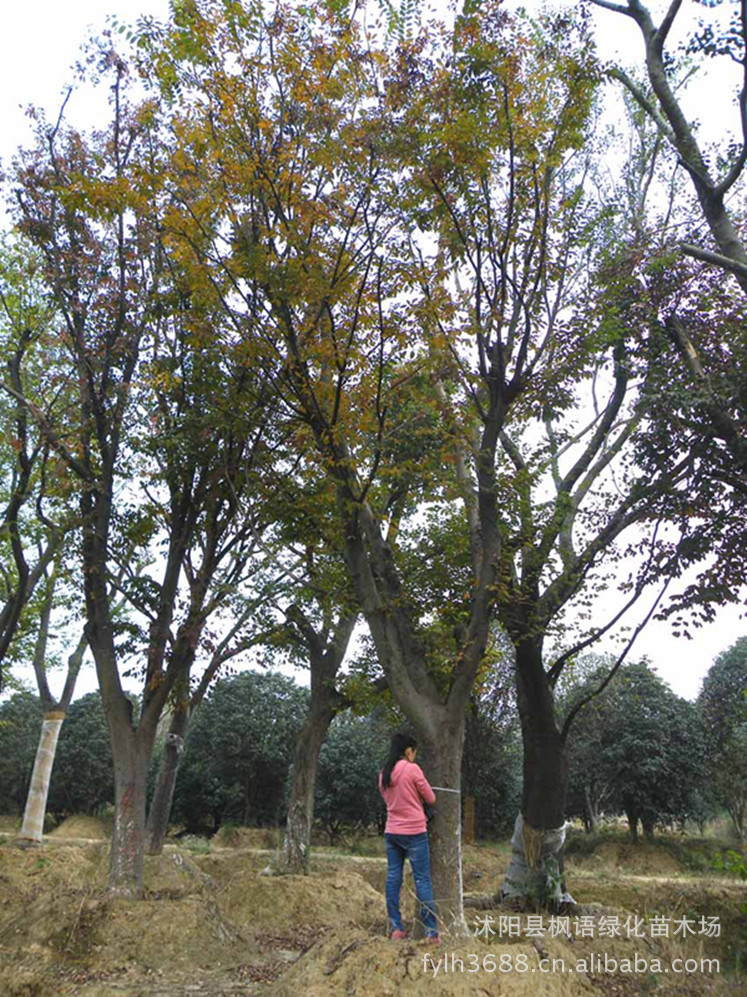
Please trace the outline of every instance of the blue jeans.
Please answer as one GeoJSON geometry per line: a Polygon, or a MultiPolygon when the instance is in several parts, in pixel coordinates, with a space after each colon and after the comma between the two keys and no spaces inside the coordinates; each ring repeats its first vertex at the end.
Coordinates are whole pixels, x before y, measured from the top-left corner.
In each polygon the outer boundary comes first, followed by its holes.
{"type": "Polygon", "coordinates": [[[404,929],[400,907],[400,893],[403,880],[403,871],[405,858],[409,858],[412,869],[417,898],[421,906],[421,918],[428,938],[438,934],[430,870],[428,834],[424,832],[419,834],[411,835],[385,833],[388,864],[386,887],[386,902],[391,931],[404,929]]]}

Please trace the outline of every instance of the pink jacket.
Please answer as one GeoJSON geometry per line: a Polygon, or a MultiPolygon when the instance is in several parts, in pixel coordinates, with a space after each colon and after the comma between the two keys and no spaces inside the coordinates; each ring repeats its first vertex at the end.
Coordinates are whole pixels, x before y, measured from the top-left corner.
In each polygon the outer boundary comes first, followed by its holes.
{"type": "Polygon", "coordinates": [[[435,804],[436,796],[419,766],[404,759],[400,759],[393,768],[389,787],[383,788],[381,772],[379,776],[379,788],[387,807],[387,820],[384,833],[413,835],[426,832],[427,823],[422,803],[435,804]]]}

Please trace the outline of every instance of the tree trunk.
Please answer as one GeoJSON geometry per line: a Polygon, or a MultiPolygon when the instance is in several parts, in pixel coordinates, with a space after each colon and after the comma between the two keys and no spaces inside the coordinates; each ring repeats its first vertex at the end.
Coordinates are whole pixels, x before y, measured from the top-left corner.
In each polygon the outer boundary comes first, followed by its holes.
{"type": "Polygon", "coordinates": [[[628,821],[631,838],[634,844],[638,844],[638,821],[639,819],[638,814],[629,809],[626,808],[626,817],[628,821]]]}
{"type": "Polygon", "coordinates": [[[734,831],[741,848],[745,840],[745,820],[744,809],[743,807],[736,820],[733,816],[732,820],[734,831]]]}
{"type": "Polygon", "coordinates": [[[526,638],[516,644],[517,697],[523,737],[523,784],[521,812],[516,822],[512,842],[513,856],[500,890],[501,896],[517,906],[538,905],[554,908],[573,899],[562,890],[562,853],[565,837],[565,803],[568,768],[564,745],[556,721],[553,697],[542,661],[542,643],[540,639],[526,638]]]}
{"type": "Polygon", "coordinates": [[[299,734],[294,751],[291,792],[282,846],[272,866],[272,871],[282,874],[309,874],[310,842],[313,814],[315,785],[319,755],[326,733],[336,711],[329,705],[317,705],[312,703],[306,720],[299,734]]]}
{"type": "Polygon", "coordinates": [[[65,718],[65,711],[50,711],[44,715],[37,752],[25,809],[23,823],[19,836],[19,843],[23,845],[41,845],[43,836],[43,828],[50,781],[60,730],[65,718]]]}
{"type": "Polygon", "coordinates": [[[171,812],[175,785],[190,715],[189,704],[183,703],[175,708],[165,742],[155,790],[148,813],[146,833],[146,853],[152,855],[161,855],[171,812]]]}
{"type": "Polygon", "coordinates": [[[598,830],[599,822],[599,815],[597,807],[597,802],[590,790],[588,784],[584,788],[587,818],[587,829],[589,833],[594,833],[598,830]]]}
{"type": "Polygon", "coordinates": [[[19,845],[40,845],[43,837],[43,830],[50,780],[55,758],[59,733],[71,701],[87,644],[85,633],[81,634],[78,643],[68,659],[66,680],[59,700],[55,701],[49,688],[45,667],[47,647],[57,574],[53,571],[42,606],[33,659],[33,666],[44,714],[32,777],[27,797],[23,823],[18,840],[19,845]]]}
{"type": "MultiPolygon", "coordinates": [[[[463,906],[461,803],[461,772],[464,732],[464,713],[460,718],[440,728],[437,740],[428,737],[427,733],[418,731],[420,750],[418,760],[436,795],[435,815],[429,824],[431,874],[439,931],[450,935],[463,936],[469,934],[463,906]]],[[[423,934],[421,923],[416,919],[416,937],[423,934]]]]}
{"type": "Polygon", "coordinates": [[[311,681],[308,716],[300,732],[295,746],[292,773],[292,786],[282,847],[264,872],[283,874],[309,874],[311,828],[313,820],[314,796],[319,754],[331,721],[343,705],[343,699],[335,687],[336,678],[345,655],[357,618],[357,612],[342,610],[335,626],[318,632],[299,607],[295,606],[288,611],[289,620],[294,623],[308,651],[311,681]]]}
{"type": "Polygon", "coordinates": [[[152,747],[152,738],[146,746],[137,731],[131,730],[118,731],[112,738],[115,786],[115,817],[112,837],[109,876],[109,890],[112,894],[135,899],[141,897],[143,884],[145,819],[148,765],[152,747]]]}
{"type": "Polygon", "coordinates": [[[244,804],[242,822],[243,826],[249,826],[251,811],[251,799],[252,787],[251,774],[247,772],[244,785],[244,804]]]}

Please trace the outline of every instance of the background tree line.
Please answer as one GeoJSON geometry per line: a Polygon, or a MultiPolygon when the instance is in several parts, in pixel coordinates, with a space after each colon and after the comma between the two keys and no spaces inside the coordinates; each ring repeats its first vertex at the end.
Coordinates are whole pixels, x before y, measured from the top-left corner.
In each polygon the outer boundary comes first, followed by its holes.
{"type": "MultiPolygon", "coordinates": [[[[747,638],[743,638],[714,661],[694,704],[680,698],[643,662],[624,666],[609,686],[585,707],[590,713],[581,734],[571,738],[567,817],[580,817],[588,832],[599,829],[602,816],[625,816],[634,841],[640,829],[650,838],[658,826],[689,826],[702,832],[717,815],[729,816],[734,837],[743,843],[747,813],[747,768],[744,739],[747,728],[747,638]]],[[[187,833],[213,835],[223,824],[280,827],[286,818],[294,746],[308,708],[309,690],[277,672],[243,672],[219,682],[191,727],[176,783],[171,820],[187,833]]],[[[379,767],[398,719],[383,705],[364,717],[344,711],[332,722],[320,752],[314,803],[315,824],[333,844],[343,835],[382,832],[382,806],[377,784],[379,767]]],[[[475,797],[477,837],[498,839],[511,831],[521,786],[520,731],[515,708],[507,710],[501,693],[501,669],[497,669],[469,710],[464,758],[464,794],[475,797]]],[[[91,693],[73,702],[60,738],[49,798],[49,811],[56,821],[73,814],[110,815],[114,803],[111,752],[100,694],[91,693]]],[[[5,813],[23,813],[42,711],[39,698],[21,691],[0,705],[0,795],[5,813]]],[[[602,681],[609,667],[590,656],[580,662],[562,697],[566,710],[602,681]]],[[[151,772],[151,793],[163,746],[161,738],[151,772]]]]}

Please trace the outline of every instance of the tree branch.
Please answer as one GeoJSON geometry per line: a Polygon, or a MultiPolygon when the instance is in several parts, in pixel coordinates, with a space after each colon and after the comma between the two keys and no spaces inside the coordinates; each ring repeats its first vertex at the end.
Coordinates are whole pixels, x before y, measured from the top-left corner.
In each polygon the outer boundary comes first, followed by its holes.
{"type": "Polygon", "coordinates": [[[654,122],[659,130],[672,144],[676,144],[676,137],[671,127],[635,82],[619,67],[613,67],[607,74],[610,78],[623,84],[639,105],[649,116],[654,122]]]}
{"type": "Polygon", "coordinates": [[[660,53],[662,52],[665,43],[672,26],[681,6],[682,0],[672,0],[669,8],[656,33],[656,44],[660,53]]]}
{"type": "Polygon", "coordinates": [[[743,277],[747,277],[747,265],[718,253],[698,247],[688,243],[682,243],[679,248],[683,253],[697,259],[720,267],[730,272],[743,277]]]}
{"type": "Polygon", "coordinates": [[[619,4],[614,3],[609,0],[591,0],[591,3],[596,6],[616,12],[632,18],[634,15],[630,9],[619,4]]]}
{"type": "Polygon", "coordinates": [[[43,412],[22,394],[6,382],[0,382],[0,389],[5,391],[22,404],[31,414],[39,426],[40,430],[51,446],[62,458],[81,480],[91,483],[94,479],[86,466],[75,458],[65,446],[51,427],[43,412]]]}

